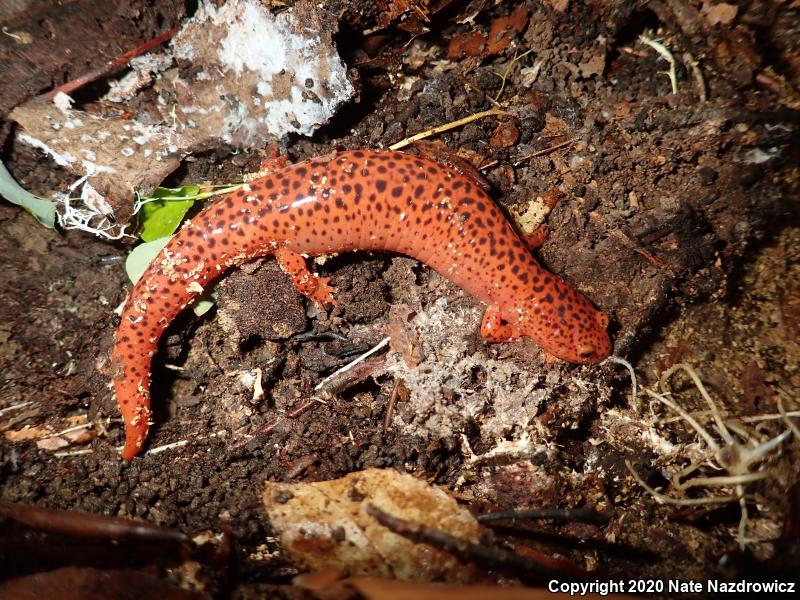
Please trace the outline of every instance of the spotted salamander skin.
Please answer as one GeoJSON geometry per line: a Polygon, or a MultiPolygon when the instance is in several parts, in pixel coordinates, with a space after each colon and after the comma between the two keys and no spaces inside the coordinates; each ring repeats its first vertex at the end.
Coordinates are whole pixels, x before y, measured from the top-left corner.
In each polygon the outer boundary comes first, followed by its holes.
{"type": "Polygon", "coordinates": [[[122,313],[113,354],[117,370],[114,381],[117,400],[125,421],[126,443],[122,457],[130,460],[140,451],[148,431],[150,367],[161,334],[177,314],[211,282],[230,267],[273,253],[301,292],[317,301],[333,301],[328,280],[308,273],[302,255],[317,255],[358,250],[384,250],[405,254],[424,262],[487,305],[480,332],[489,341],[502,341],[527,336],[553,356],[575,363],[599,362],[611,353],[607,316],[559,278],[542,269],[491,199],[471,179],[429,160],[394,152],[351,151],[300,163],[275,172],[217,200],[183,227],[161,252],[135,286],[122,313]]]}

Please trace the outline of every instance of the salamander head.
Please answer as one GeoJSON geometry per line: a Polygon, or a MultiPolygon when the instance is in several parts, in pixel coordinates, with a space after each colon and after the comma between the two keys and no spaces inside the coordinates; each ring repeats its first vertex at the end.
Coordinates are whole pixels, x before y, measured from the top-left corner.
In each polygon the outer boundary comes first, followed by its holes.
{"type": "Polygon", "coordinates": [[[596,363],[602,361],[612,353],[612,344],[607,329],[610,320],[605,313],[595,309],[585,297],[559,280],[556,293],[547,294],[542,298],[529,298],[513,305],[490,308],[485,314],[481,328],[482,336],[491,341],[503,341],[523,337],[529,337],[549,354],[565,361],[579,364],[596,363]]]}
{"type": "Polygon", "coordinates": [[[609,319],[606,313],[596,310],[587,302],[586,313],[567,314],[557,321],[546,321],[542,324],[541,319],[531,319],[533,327],[527,327],[524,319],[520,325],[523,335],[530,337],[548,353],[565,361],[578,364],[599,363],[612,353],[612,343],[607,330],[609,319]]]}

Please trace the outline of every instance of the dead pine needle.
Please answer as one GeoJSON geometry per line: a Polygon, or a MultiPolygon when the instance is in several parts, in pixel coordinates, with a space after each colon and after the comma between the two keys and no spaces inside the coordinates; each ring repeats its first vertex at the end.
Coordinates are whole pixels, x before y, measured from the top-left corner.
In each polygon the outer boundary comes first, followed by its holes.
{"type": "Polygon", "coordinates": [[[389,146],[389,150],[398,150],[420,140],[467,124],[480,119],[491,116],[502,116],[508,114],[504,109],[494,108],[479,112],[457,120],[446,123],[413,135],[389,146]]]}
{"type": "Polygon", "coordinates": [[[499,90],[495,96],[493,101],[497,102],[501,96],[506,85],[508,77],[515,64],[520,60],[532,52],[534,50],[530,49],[520,55],[516,53],[512,59],[508,64],[502,74],[494,73],[496,75],[501,78],[501,85],[499,90]]]}
{"type": "Polygon", "coordinates": [[[575,143],[576,137],[562,142],[558,143],[543,149],[536,151],[517,160],[514,164],[515,167],[529,159],[549,154],[562,148],[567,147],[575,143]]]}

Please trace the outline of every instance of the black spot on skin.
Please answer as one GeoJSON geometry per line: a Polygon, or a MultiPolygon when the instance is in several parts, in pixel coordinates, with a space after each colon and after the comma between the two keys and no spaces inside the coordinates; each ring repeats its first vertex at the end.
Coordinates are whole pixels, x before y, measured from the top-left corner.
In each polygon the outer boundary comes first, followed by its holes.
{"type": "Polygon", "coordinates": [[[234,203],[233,198],[232,198],[229,196],[225,198],[224,202],[226,206],[227,207],[231,209],[234,203]]]}
{"type": "Polygon", "coordinates": [[[340,197],[337,197],[335,200],[335,206],[340,209],[344,209],[345,207],[345,205],[343,201],[340,197]]]}
{"type": "Polygon", "coordinates": [[[240,198],[244,197],[244,191],[240,189],[236,193],[236,197],[240,198]]]}
{"type": "Polygon", "coordinates": [[[399,198],[402,194],[403,190],[402,186],[397,186],[392,189],[391,192],[392,197],[397,198],[399,198]]]}
{"type": "Polygon", "coordinates": [[[469,206],[473,204],[474,202],[475,201],[471,198],[464,198],[461,200],[461,204],[465,206],[469,206]]]}
{"type": "Polygon", "coordinates": [[[385,190],[387,186],[387,184],[386,180],[377,180],[375,183],[376,188],[379,192],[383,193],[385,190]]]}
{"type": "Polygon", "coordinates": [[[306,167],[304,166],[297,166],[295,170],[296,174],[301,178],[306,176],[308,172],[306,167]]]}
{"type": "Polygon", "coordinates": [[[352,156],[355,158],[360,159],[364,157],[364,152],[359,150],[352,152],[352,156]]]}
{"type": "Polygon", "coordinates": [[[455,181],[452,186],[453,189],[456,190],[461,188],[463,184],[463,182],[461,181],[455,181]]]}
{"type": "Polygon", "coordinates": [[[414,197],[418,199],[421,198],[424,193],[425,189],[423,185],[419,185],[415,188],[414,193],[414,197]]]}
{"type": "Polygon", "coordinates": [[[553,303],[553,298],[552,294],[548,293],[542,300],[542,303],[551,304],[553,303]]]}
{"type": "Polygon", "coordinates": [[[345,194],[350,194],[352,190],[352,186],[348,184],[344,184],[342,187],[342,192],[345,194]]]}
{"type": "Polygon", "coordinates": [[[378,165],[376,171],[381,174],[386,174],[388,170],[386,166],[384,165],[378,165]]]}
{"type": "Polygon", "coordinates": [[[273,189],[275,184],[272,178],[268,178],[264,180],[263,184],[266,189],[273,189]]]}
{"type": "Polygon", "coordinates": [[[292,190],[296,190],[300,188],[301,184],[301,180],[297,179],[296,179],[292,182],[291,186],[292,190]]]}
{"type": "Polygon", "coordinates": [[[214,238],[210,238],[207,243],[209,248],[214,248],[216,244],[216,240],[214,238]]]}
{"type": "Polygon", "coordinates": [[[476,205],[476,210],[480,212],[484,212],[486,209],[486,205],[482,202],[478,202],[476,205]]]}

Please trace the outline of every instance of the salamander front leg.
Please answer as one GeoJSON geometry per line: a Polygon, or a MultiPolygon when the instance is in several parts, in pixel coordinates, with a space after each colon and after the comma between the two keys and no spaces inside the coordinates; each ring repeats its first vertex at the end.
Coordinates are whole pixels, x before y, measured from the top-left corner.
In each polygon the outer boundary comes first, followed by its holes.
{"type": "Polygon", "coordinates": [[[329,284],[331,277],[321,277],[309,271],[304,257],[298,253],[285,249],[279,249],[275,255],[282,270],[290,276],[295,287],[301,294],[317,302],[336,304],[333,294],[335,288],[329,284]]]}
{"type": "Polygon", "coordinates": [[[481,326],[481,334],[484,339],[491,342],[506,342],[518,337],[518,334],[513,326],[503,315],[501,311],[498,307],[489,306],[484,314],[481,326]]]}

